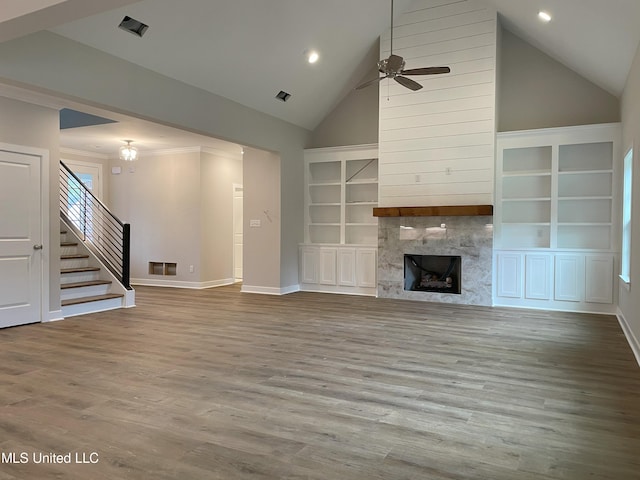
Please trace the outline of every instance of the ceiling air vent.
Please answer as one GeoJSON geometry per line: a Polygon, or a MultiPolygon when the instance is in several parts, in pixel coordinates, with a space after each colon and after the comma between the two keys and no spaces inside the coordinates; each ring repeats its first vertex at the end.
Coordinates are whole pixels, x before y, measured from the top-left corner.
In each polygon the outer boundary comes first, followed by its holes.
{"type": "Polygon", "coordinates": [[[119,29],[120,28],[137,36],[142,37],[147,30],[148,30],[149,26],[143,23],[128,16],[125,16],[119,25],[119,29]]]}
{"type": "Polygon", "coordinates": [[[286,102],[291,96],[292,95],[284,91],[280,91],[276,96],[275,98],[283,102],[286,102]]]}

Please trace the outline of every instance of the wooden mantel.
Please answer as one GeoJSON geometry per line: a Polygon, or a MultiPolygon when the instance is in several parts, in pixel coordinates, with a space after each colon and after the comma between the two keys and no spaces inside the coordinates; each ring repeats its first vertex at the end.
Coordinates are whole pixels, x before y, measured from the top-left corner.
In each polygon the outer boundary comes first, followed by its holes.
{"type": "Polygon", "coordinates": [[[463,205],[459,206],[434,206],[412,207],[378,207],[373,209],[373,216],[378,217],[401,217],[424,216],[482,216],[493,215],[493,205],[463,205]]]}

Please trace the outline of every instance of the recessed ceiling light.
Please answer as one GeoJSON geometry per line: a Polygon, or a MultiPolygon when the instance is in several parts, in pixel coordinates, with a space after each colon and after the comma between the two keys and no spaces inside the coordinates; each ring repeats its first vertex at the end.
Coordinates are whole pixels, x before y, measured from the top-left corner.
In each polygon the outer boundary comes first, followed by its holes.
{"type": "Polygon", "coordinates": [[[546,23],[551,21],[552,18],[550,14],[544,11],[540,11],[538,14],[539,19],[544,22],[546,23]]]}
{"type": "Polygon", "coordinates": [[[318,52],[314,51],[311,51],[307,53],[307,58],[309,63],[312,64],[316,63],[318,61],[319,57],[319,56],[318,52]]]}

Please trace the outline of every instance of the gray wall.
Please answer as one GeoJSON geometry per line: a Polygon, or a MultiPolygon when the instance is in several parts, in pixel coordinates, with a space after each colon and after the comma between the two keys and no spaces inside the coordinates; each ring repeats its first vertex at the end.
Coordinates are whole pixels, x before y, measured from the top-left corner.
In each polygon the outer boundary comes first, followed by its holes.
{"type": "Polygon", "coordinates": [[[498,131],[508,131],[616,122],[620,121],[619,99],[612,95],[550,57],[507,30],[503,30],[501,38],[498,101],[498,131]]]}
{"type": "Polygon", "coordinates": [[[55,312],[60,310],[60,233],[59,210],[59,119],[57,110],[37,106],[3,97],[0,97],[0,142],[16,145],[41,148],[49,151],[49,210],[48,215],[50,219],[49,232],[43,232],[43,238],[49,248],[49,277],[48,281],[49,295],[49,312],[55,312]]]}
{"type": "Polygon", "coordinates": [[[142,155],[134,164],[116,160],[111,163],[122,168],[122,174],[110,176],[110,189],[111,207],[115,215],[123,221],[131,224],[131,282],[142,279],[164,281],[199,282],[201,270],[200,247],[201,234],[200,215],[200,152],[171,155],[142,155]],[[149,274],[148,262],[174,262],[178,264],[177,275],[167,278],[149,274]],[[195,272],[189,273],[189,265],[195,265],[195,272]],[[135,169],[130,173],[129,168],[135,169]]]}
{"type": "MultiPolygon", "coordinates": [[[[361,90],[352,90],[322,121],[314,130],[306,148],[314,148],[378,143],[379,93],[379,85],[373,85],[361,90]]],[[[363,61],[372,66],[360,80],[358,84],[380,76],[376,66],[379,56],[379,42],[374,46],[363,61]]]]}
{"type": "Polygon", "coordinates": [[[621,101],[622,111],[623,137],[622,144],[624,156],[630,148],[634,148],[633,173],[632,241],[631,250],[631,282],[630,291],[621,285],[619,289],[619,307],[635,338],[635,345],[638,350],[635,354],[640,355],[640,296],[637,289],[640,285],[640,160],[640,100],[640,48],[634,60],[621,101]]]}
{"type": "Polygon", "coordinates": [[[118,217],[132,225],[131,266],[131,276],[134,283],[186,286],[196,287],[233,282],[233,230],[232,183],[242,183],[242,161],[238,158],[233,158],[211,153],[201,153],[198,148],[187,152],[158,152],[154,154],[142,154],[134,164],[112,159],[112,165],[121,167],[123,173],[111,176],[111,208],[118,217]],[[177,263],[177,274],[173,276],[161,276],[149,274],[148,262],[168,262],[177,263]]]}
{"type": "MultiPolygon", "coordinates": [[[[245,148],[243,159],[243,269],[243,291],[270,293],[278,293],[282,286],[277,272],[280,261],[281,225],[280,173],[281,169],[280,159],[277,154],[251,148],[245,148]],[[261,222],[259,227],[249,227],[252,220],[261,222]]],[[[297,254],[297,244],[295,248],[297,254]]]]}
{"type": "MultiPolygon", "coordinates": [[[[22,85],[35,89],[43,89],[53,94],[140,118],[278,153],[281,161],[280,187],[281,245],[277,272],[282,288],[298,284],[297,255],[297,244],[303,240],[303,151],[310,132],[286,122],[248,108],[224,98],[166,77],[60,36],[45,31],[0,44],[0,81],[22,85]]],[[[260,248],[263,244],[256,242],[253,247],[260,248]]]]}

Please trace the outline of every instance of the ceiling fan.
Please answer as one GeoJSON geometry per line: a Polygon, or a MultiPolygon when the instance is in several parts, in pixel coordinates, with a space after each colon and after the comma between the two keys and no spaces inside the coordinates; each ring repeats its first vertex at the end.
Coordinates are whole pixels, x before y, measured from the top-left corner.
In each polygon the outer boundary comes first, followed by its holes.
{"type": "Polygon", "coordinates": [[[393,15],[394,9],[393,0],[391,0],[391,33],[390,56],[378,62],[378,70],[383,76],[366,82],[355,88],[361,89],[371,85],[377,83],[386,78],[391,78],[408,89],[415,91],[423,88],[421,84],[409,78],[406,78],[407,75],[429,75],[450,73],[449,66],[417,68],[405,70],[405,62],[403,57],[393,54],[393,15]]]}

